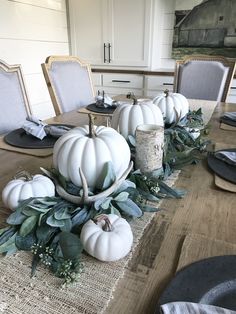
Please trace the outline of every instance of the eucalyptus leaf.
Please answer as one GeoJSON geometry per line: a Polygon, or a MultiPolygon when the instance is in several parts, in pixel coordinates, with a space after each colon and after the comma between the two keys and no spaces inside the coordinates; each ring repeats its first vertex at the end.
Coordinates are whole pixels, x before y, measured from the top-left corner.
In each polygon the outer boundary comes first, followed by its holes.
{"type": "Polygon", "coordinates": [[[33,230],[37,223],[38,219],[38,217],[36,216],[31,216],[27,218],[22,224],[20,228],[19,233],[20,236],[25,237],[27,235],[33,230]]]}
{"type": "Polygon", "coordinates": [[[52,237],[55,233],[56,233],[57,229],[53,227],[51,227],[45,224],[41,225],[42,226],[37,227],[36,232],[36,236],[39,241],[40,242],[47,243],[52,237]]]}
{"type": "Polygon", "coordinates": [[[62,220],[71,218],[71,215],[68,213],[67,208],[61,208],[61,209],[57,211],[54,213],[54,217],[58,220],[62,220]]]}
{"type": "Polygon", "coordinates": [[[72,223],[71,219],[65,219],[63,220],[64,224],[61,228],[60,226],[60,229],[61,231],[70,232],[72,228],[72,223]]]}
{"type": "Polygon", "coordinates": [[[4,244],[6,242],[15,234],[16,230],[16,228],[14,227],[7,227],[3,229],[1,229],[0,241],[0,245],[4,244]]]}
{"type": "Polygon", "coordinates": [[[22,212],[18,210],[15,211],[11,214],[10,215],[7,219],[6,222],[11,225],[21,225],[27,217],[22,212]]]}
{"type": "Polygon", "coordinates": [[[78,259],[83,249],[82,245],[78,236],[72,233],[66,232],[61,232],[59,236],[59,242],[62,252],[64,259],[69,260],[73,260],[71,261],[78,259]]]}
{"type": "Polygon", "coordinates": [[[148,193],[140,189],[139,190],[140,194],[147,200],[150,201],[159,202],[160,200],[158,197],[150,193],[150,192],[148,193]]]}
{"type": "Polygon", "coordinates": [[[96,200],[93,205],[95,210],[98,211],[100,210],[100,207],[107,198],[101,198],[97,200],[96,200]]]}
{"type": "Polygon", "coordinates": [[[102,190],[106,190],[108,188],[113,184],[116,179],[116,175],[114,170],[113,163],[110,161],[109,161],[104,164],[101,174],[98,179],[97,181],[97,185],[98,189],[102,190]]]}
{"type": "Polygon", "coordinates": [[[17,252],[17,248],[14,242],[10,245],[9,245],[7,250],[5,254],[6,258],[7,257],[17,252]]]}
{"type": "MultiPolygon", "coordinates": [[[[141,217],[142,215],[142,211],[138,205],[134,203],[131,199],[128,199],[124,202],[115,202],[115,203],[121,211],[130,216],[137,217],[141,217]]],[[[114,206],[116,207],[115,204],[114,206]]]]}
{"type": "Polygon", "coordinates": [[[33,244],[37,242],[37,239],[34,233],[31,233],[25,236],[22,236],[19,234],[16,235],[15,242],[16,246],[19,250],[30,251],[33,245],[33,244]]]}
{"type": "Polygon", "coordinates": [[[23,214],[27,216],[39,215],[39,211],[35,209],[32,209],[34,208],[27,206],[29,207],[25,207],[22,211],[23,214]]]}
{"type": "Polygon", "coordinates": [[[64,225],[64,221],[62,220],[57,220],[54,216],[53,214],[51,215],[47,218],[46,222],[49,226],[56,227],[63,227],[64,225]]]}
{"type": "Polygon", "coordinates": [[[1,245],[0,246],[0,253],[5,253],[9,251],[7,250],[11,250],[13,244],[15,244],[15,240],[17,232],[15,232],[8,240],[1,245]]]}

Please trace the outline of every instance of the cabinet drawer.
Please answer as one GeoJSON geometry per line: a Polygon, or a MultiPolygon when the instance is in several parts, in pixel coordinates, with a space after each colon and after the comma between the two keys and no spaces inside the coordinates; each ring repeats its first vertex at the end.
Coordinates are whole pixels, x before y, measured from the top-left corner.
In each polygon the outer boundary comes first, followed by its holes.
{"type": "Polygon", "coordinates": [[[102,85],[102,75],[99,73],[92,73],[92,81],[94,86],[98,86],[102,85]]]}
{"type": "Polygon", "coordinates": [[[147,76],[145,77],[146,81],[146,85],[147,89],[156,90],[163,90],[167,88],[171,90],[173,90],[174,77],[172,76],[147,76]]]}
{"type": "Polygon", "coordinates": [[[111,97],[119,95],[127,95],[128,93],[132,93],[137,97],[143,97],[143,90],[141,89],[137,89],[127,88],[129,89],[121,88],[105,87],[107,86],[103,87],[104,92],[107,94],[111,97]]]}
{"type": "Polygon", "coordinates": [[[142,89],[143,87],[143,77],[142,75],[114,74],[103,74],[103,86],[114,87],[134,88],[138,88],[142,89]]]}

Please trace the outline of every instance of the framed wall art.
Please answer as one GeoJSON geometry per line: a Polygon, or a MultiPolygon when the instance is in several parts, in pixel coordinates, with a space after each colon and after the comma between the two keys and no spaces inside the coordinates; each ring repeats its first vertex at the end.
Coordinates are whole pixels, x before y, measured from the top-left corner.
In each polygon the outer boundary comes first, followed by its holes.
{"type": "Polygon", "coordinates": [[[197,0],[188,2],[183,0],[176,0],[175,21],[172,49],[172,57],[175,59],[182,59],[183,56],[196,54],[219,55],[234,59],[236,59],[236,0],[197,0]],[[189,8],[190,2],[193,2],[193,7],[189,8]]]}

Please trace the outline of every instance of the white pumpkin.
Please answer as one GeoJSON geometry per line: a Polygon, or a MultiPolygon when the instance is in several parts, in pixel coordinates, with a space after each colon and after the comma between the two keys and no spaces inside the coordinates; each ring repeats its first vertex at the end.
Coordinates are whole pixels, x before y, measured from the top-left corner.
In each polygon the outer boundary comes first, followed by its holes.
{"type": "Polygon", "coordinates": [[[22,201],[32,197],[47,197],[45,196],[51,197],[55,196],[55,188],[54,184],[50,179],[43,175],[37,174],[33,176],[29,176],[28,174],[15,179],[11,180],[4,188],[2,192],[2,200],[5,206],[13,210],[19,205],[19,201],[22,201]]]}
{"type": "Polygon", "coordinates": [[[105,164],[109,161],[111,161],[117,178],[121,176],[128,167],[130,160],[130,149],[124,138],[116,131],[112,128],[103,126],[84,126],[75,128],[69,131],[58,139],[54,146],[53,155],[53,163],[55,168],[68,180],[69,180],[77,186],[82,187],[81,176],[80,178],[79,167],[83,172],[88,185],[91,189],[95,188],[98,183],[99,177],[100,177],[105,164]]]}
{"type": "Polygon", "coordinates": [[[189,111],[189,105],[188,101],[185,96],[182,95],[178,93],[171,93],[167,90],[164,91],[164,92],[153,99],[153,103],[157,105],[160,109],[164,117],[166,125],[167,124],[171,124],[178,121],[180,119],[184,117],[189,111]]]}
{"type": "Polygon", "coordinates": [[[135,132],[138,125],[145,124],[153,124],[163,126],[164,124],[163,120],[163,116],[159,108],[150,100],[139,99],[141,100],[134,101],[133,104],[130,102],[125,102],[120,104],[114,112],[112,117],[112,121],[111,126],[115,129],[120,133],[127,139],[128,135],[135,136],[135,132]]]}
{"type": "Polygon", "coordinates": [[[96,223],[92,220],[87,221],[82,228],[80,238],[82,244],[86,252],[99,260],[104,261],[115,261],[120,259],[126,256],[130,251],[132,246],[133,240],[133,236],[131,228],[129,224],[125,219],[113,214],[107,215],[102,215],[102,220],[96,223]]]}

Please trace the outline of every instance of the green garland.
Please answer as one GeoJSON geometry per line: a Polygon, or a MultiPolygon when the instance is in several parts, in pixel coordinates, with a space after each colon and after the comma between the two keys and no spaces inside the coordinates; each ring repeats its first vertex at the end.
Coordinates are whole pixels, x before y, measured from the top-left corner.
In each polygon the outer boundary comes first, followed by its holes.
{"type": "MultiPolygon", "coordinates": [[[[112,213],[123,217],[129,220],[141,217],[144,212],[155,212],[160,210],[157,205],[164,198],[182,198],[186,192],[181,190],[171,188],[165,184],[163,180],[168,177],[175,167],[188,163],[197,161],[196,152],[201,152],[208,142],[201,139],[204,131],[200,110],[196,112],[190,112],[185,121],[180,121],[179,125],[173,125],[165,129],[164,168],[149,175],[145,175],[138,171],[132,171],[126,180],[108,197],[100,199],[89,205],[78,206],[59,197],[31,198],[21,202],[17,209],[6,219],[7,227],[0,230],[0,252],[8,255],[20,250],[33,252],[31,276],[34,275],[39,263],[50,269],[55,275],[64,279],[64,285],[78,280],[83,268],[81,261],[82,245],[79,238],[80,231],[84,223],[100,214],[108,214],[112,213]],[[190,133],[185,127],[202,127],[202,133],[197,140],[193,139],[190,133]]],[[[115,180],[114,171],[111,162],[104,165],[103,177],[98,190],[90,191],[90,195],[95,194],[107,189],[115,180]]],[[[66,181],[64,177],[54,169],[49,169],[50,175],[63,186],[68,193],[81,196],[83,191],[71,182],[66,181]]],[[[130,137],[130,145],[135,148],[134,139],[130,137]]]]}

